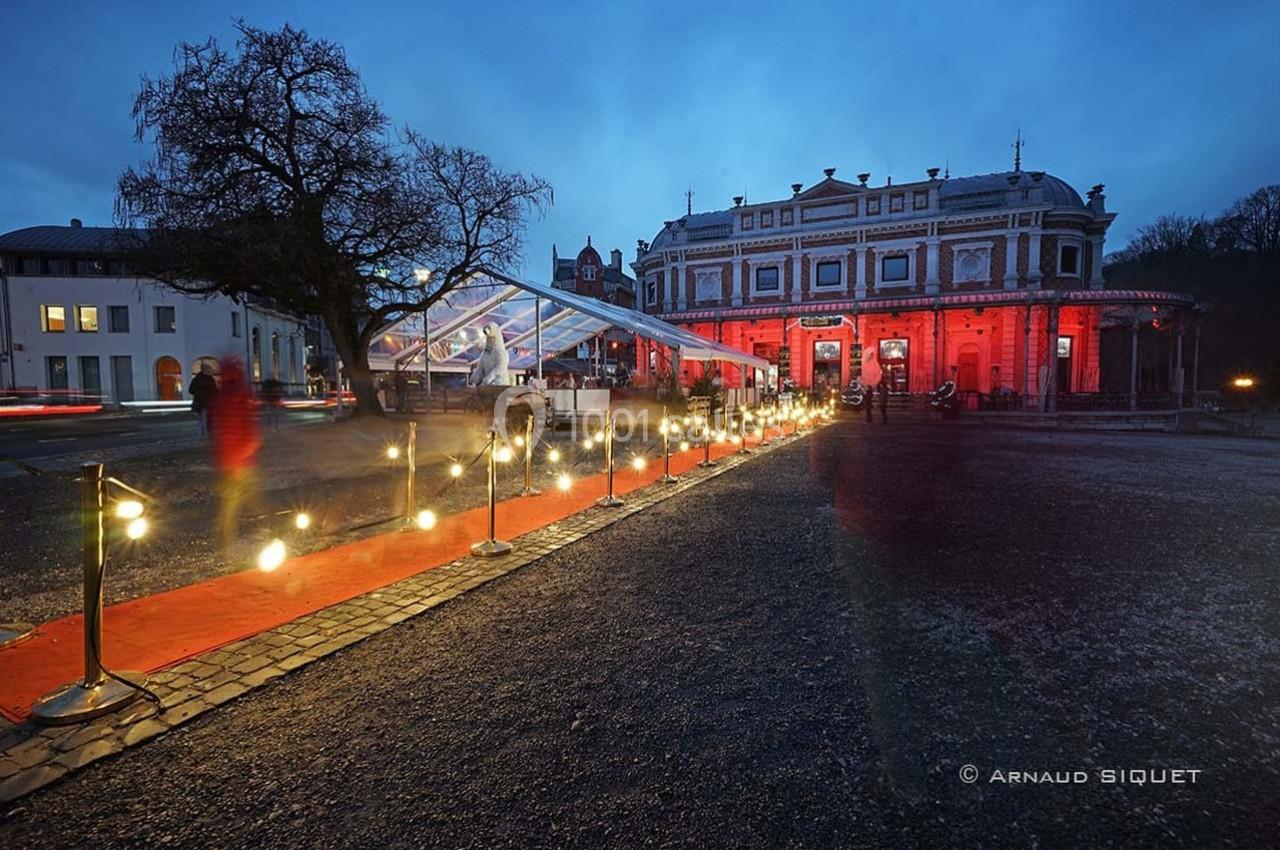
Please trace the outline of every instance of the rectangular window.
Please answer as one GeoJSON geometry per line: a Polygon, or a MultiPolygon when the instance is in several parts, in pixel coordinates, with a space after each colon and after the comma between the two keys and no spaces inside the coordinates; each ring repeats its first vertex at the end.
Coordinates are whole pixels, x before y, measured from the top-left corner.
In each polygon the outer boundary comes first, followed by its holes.
{"type": "Polygon", "coordinates": [[[793,224],[793,213],[792,209],[788,208],[782,210],[780,216],[780,224],[783,226],[787,226],[793,224]]]}
{"type": "Polygon", "coordinates": [[[41,323],[42,331],[46,333],[61,333],[66,331],[66,322],[65,307],[61,305],[41,305],[41,323]]]}
{"type": "Polygon", "coordinates": [[[903,194],[899,193],[890,195],[890,213],[902,212],[904,208],[904,198],[903,194]]]}
{"type": "Polygon", "coordinates": [[[899,282],[908,280],[909,265],[907,256],[891,256],[882,258],[882,267],[881,280],[888,282],[899,282]]]}
{"type": "Polygon", "coordinates": [[[107,264],[107,274],[110,276],[127,276],[128,270],[123,261],[117,260],[110,260],[107,264]]]}
{"type": "Polygon", "coordinates": [[[745,231],[748,230],[752,230],[754,226],[754,213],[749,214],[745,214],[741,216],[741,229],[745,231]]]}
{"type": "Polygon", "coordinates": [[[878,215],[880,212],[880,197],[869,197],[866,202],[866,213],[868,216],[873,215],[878,215]]]}
{"type": "Polygon", "coordinates": [[[1060,274],[1067,275],[1079,275],[1079,270],[1080,250],[1078,246],[1069,244],[1061,245],[1059,270],[1060,274]]]}
{"type": "Polygon", "coordinates": [[[913,200],[913,205],[915,210],[924,210],[928,208],[929,195],[928,191],[918,191],[914,193],[913,200]]]}
{"type": "Polygon", "coordinates": [[[102,390],[100,364],[100,358],[96,356],[80,356],[79,360],[81,383],[81,388],[85,394],[100,395],[102,390]]]}
{"type": "Polygon", "coordinates": [[[46,356],[47,368],[48,386],[50,390],[68,390],[68,364],[66,356],[46,356]]]}
{"type": "Polygon", "coordinates": [[[108,313],[108,332],[113,333],[128,333],[130,329],[129,309],[127,305],[111,305],[107,307],[108,313]]]}
{"type": "Polygon", "coordinates": [[[76,259],[74,262],[74,272],[76,275],[99,276],[104,273],[104,265],[101,261],[92,259],[76,259]]]}
{"type": "Polygon", "coordinates": [[[772,211],[761,211],[761,227],[771,227],[773,223],[773,215],[772,211]]]}
{"type": "Polygon", "coordinates": [[[76,316],[77,331],[89,333],[97,333],[99,329],[99,324],[98,307],[90,305],[79,305],[75,306],[76,316]]]}
{"type": "Polygon", "coordinates": [[[841,285],[841,263],[838,261],[817,262],[816,269],[816,285],[819,287],[836,287],[841,285]]]}
{"type": "Polygon", "coordinates": [[[24,275],[38,275],[42,274],[42,264],[39,257],[21,257],[18,262],[19,274],[24,275]]]}
{"type": "Polygon", "coordinates": [[[175,307],[169,306],[156,306],[154,309],[155,323],[155,333],[176,333],[176,311],[175,307]]]}
{"type": "Polygon", "coordinates": [[[755,289],[759,292],[777,292],[780,286],[779,277],[779,269],[775,266],[770,266],[766,267],[760,267],[755,270],[755,289]]]}
{"type": "Polygon", "coordinates": [[[231,335],[236,338],[241,337],[240,314],[238,311],[231,311],[231,335]]]}
{"type": "Polygon", "coordinates": [[[1060,358],[1070,358],[1072,351],[1072,337],[1068,336],[1059,336],[1057,343],[1057,356],[1060,358]]]}
{"type": "Polygon", "coordinates": [[[655,305],[657,302],[657,286],[656,279],[652,278],[646,280],[646,305],[655,305]]]}
{"type": "Polygon", "coordinates": [[[46,261],[46,273],[50,275],[66,275],[68,272],[68,264],[66,258],[48,258],[46,261]]]}

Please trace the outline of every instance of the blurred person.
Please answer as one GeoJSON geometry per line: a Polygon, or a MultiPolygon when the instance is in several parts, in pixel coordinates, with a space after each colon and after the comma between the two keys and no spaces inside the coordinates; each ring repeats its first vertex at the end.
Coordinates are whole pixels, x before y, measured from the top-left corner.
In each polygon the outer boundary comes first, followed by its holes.
{"type": "Polygon", "coordinates": [[[196,416],[197,432],[198,438],[203,439],[209,437],[209,418],[210,410],[219,391],[217,382],[210,373],[207,365],[202,364],[199,371],[192,379],[188,388],[188,393],[192,398],[191,409],[196,416]]]}
{"type": "Polygon", "coordinates": [[[400,413],[408,412],[409,377],[404,369],[399,369],[395,372],[393,381],[396,398],[396,411],[400,413]]]}
{"type": "Polygon", "coordinates": [[[889,395],[889,384],[887,379],[882,378],[879,385],[878,400],[882,424],[887,424],[887,411],[889,395]]]}
{"type": "Polygon", "coordinates": [[[259,396],[262,402],[268,428],[272,431],[278,431],[281,412],[285,393],[283,383],[276,378],[270,378],[262,383],[259,396]]]}
{"type": "Polygon", "coordinates": [[[239,516],[246,501],[256,501],[256,456],[260,443],[253,398],[241,363],[236,358],[226,358],[221,363],[222,386],[210,411],[213,456],[218,473],[219,511],[219,535],[224,551],[230,548],[238,534],[239,516]]]}

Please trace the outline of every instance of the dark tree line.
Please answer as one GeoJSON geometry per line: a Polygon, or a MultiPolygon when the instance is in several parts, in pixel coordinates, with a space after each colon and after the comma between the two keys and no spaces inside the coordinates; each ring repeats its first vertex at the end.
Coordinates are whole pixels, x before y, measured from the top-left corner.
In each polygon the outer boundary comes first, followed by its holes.
{"type": "Polygon", "coordinates": [[[1162,215],[1152,223],[1139,228],[1137,235],[1128,247],[1108,256],[1108,263],[1124,263],[1165,256],[1196,254],[1226,255],[1236,253],[1270,256],[1280,255],[1280,184],[1261,187],[1251,194],[1237,200],[1219,216],[1213,219],[1175,214],[1162,215]]]}
{"type": "Polygon", "coordinates": [[[285,310],[322,317],[344,362],[360,412],[380,412],[368,363],[368,344],[388,322],[429,307],[483,268],[509,269],[520,257],[526,216],[544,211],[553,199],[549,183],[535,176],[503,172],[481,153],[434,142],[409,129],[395,132],[339,46],[288,26],[274,32],[240,22],[236,52],[225,50],[214,40],[177,46],[172,74],[144,79],[133,109],[139,142],[152,142],[153,156],[118,179],[117,215],[135,268],[186,292],[265,300],[285,310]]]}

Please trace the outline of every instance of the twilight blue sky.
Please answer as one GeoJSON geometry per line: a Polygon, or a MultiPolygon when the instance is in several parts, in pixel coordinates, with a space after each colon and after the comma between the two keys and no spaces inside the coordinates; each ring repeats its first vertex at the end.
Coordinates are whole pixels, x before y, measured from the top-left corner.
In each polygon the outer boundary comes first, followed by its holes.
{"type": "Polygon", "coordinates": [[[756,201],[788,196],[790,182],[814,183],[828,165],[850,180],[860,170],[905,182],[949,161],[953,177],[1007,169],[1016,128],[1028,139],[1023,165],[1061,175],[1081,191],[1104,181],[1110,208],[1119,212],[1107,250],[1120,249],[1136,227],[1165,211],[1211,215],[1261,184],[1280,182],[1280,4],[1273,2],[910,2],[554,3],[529,0],[453,3],[411,0],[400,2],[53,2],[5,0],[5,47],[0,53],[0,231],[80,217],[88,224],[110,224],[114,180],[122,167],[146,154],[133,140],[130,105],[140,75],[165,73],[178,40],[231,39],[233,16],[269,28],[287,21],[342,44],[391,118],[445,142],[477,148],[508,169],[535,172],[553,182],[557,203],[545,219],[531,222],[524,273],[547,278],[551,243],[574,254],[589,232],[602,252],[617,245],[630,262],[637,238],[651,239],[664,219],[679,217],[690,184],[696,210],[726,208],[737,193],[756,201]]]}

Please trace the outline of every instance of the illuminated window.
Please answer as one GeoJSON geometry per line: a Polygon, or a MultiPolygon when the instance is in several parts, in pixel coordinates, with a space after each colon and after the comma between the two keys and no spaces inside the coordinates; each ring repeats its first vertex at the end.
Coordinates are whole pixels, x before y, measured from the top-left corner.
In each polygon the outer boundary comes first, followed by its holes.
{"type": "Polygon", "coordinates": [[[879,356],[881,361],[903,361],[907,359],[908,353],[908,339],[884,339],[879,341],[879,356]]]}
{"type": "Polygon", "coordinates": [[[1071,336],[1060,336],[1057,341],[1057,356],[1060,358],[1071,358],[1072,340],[1071,336]]]}
{"type": "Polygon", "coordinates": [[[841,285],[841,263],[838,261],[825,261],[816,264],[816,286],[821,287],[837,287],[841,285]]]}
{"type": "Polygon", "coordinates": [[[61,305],[41,305],[41,323],[42,331],[46,333],[61,333],[66,331],[66,322],[65,307],[61,305]]]}
{"type": "Polygon", "coordinates": [[[75,307],[77,328],[81,332],[95,333],[99,331],[98,309],[96,306],[79,305],[75,307]]]}

